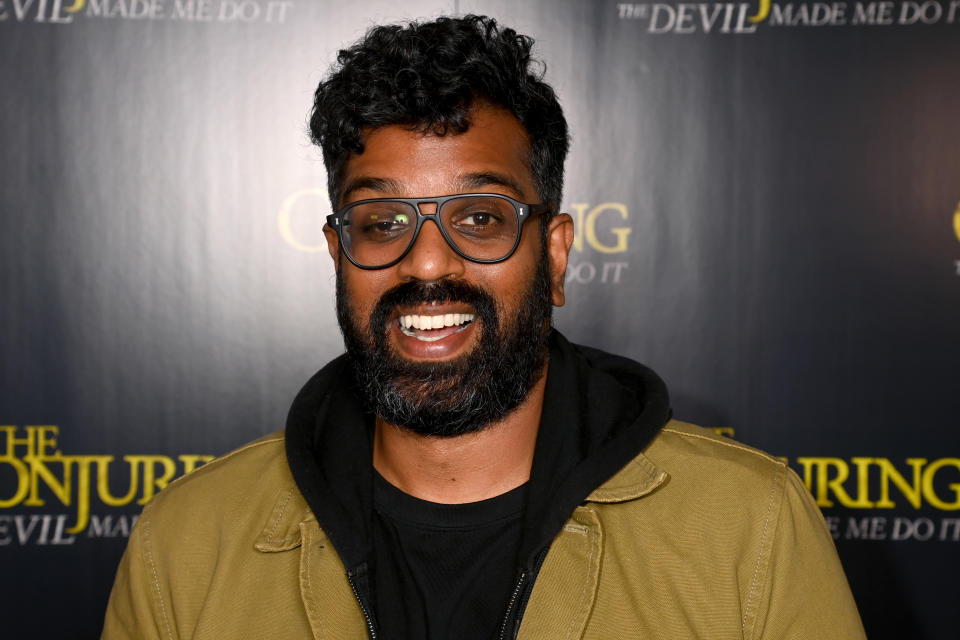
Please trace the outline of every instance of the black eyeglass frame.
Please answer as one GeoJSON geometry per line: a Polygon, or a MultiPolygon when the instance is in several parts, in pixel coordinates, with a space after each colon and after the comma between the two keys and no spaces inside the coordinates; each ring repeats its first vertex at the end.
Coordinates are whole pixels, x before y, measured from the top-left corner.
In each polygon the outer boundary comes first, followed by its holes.
{"type": "Polygon", "coordinates": [[[493,193],[464,193],[443,196],[416,198],[380,198],[360,200],[349,204],[334,213],[327,216],[326,220],[328,225],[337,232],[341,251],[355,267],[366,270],[375,270],[389,268],[401,262],[414,246],[425,220],[433,220],[450,248],[462,258],[481,264],[493,264],[505,261],[514,254],[520,243],[525,222],[551,210],[550,204],[542,203],[531,204],[520,202],[506,195],[493,193]],[[513,246],[504,257],[493,259],[480,259],[469,256],[457,247],[445,228],[439,215],[445,202],[468,197],[491,197],[505,200],[511,203],[516,214],[518,226],[516,239],[513,246]],[[379,266],[369,266],[358,263],[347,249],[343,240],[343,228],[342,221],[349,210],[359,205],[373,202],[398,202],[412,206],[417,215],[416,225],[407,248],[394,260],[379,266]],[[432,214],[423,214],[419,206],[425,203],[436,203],[436,211],[432,214]]]}

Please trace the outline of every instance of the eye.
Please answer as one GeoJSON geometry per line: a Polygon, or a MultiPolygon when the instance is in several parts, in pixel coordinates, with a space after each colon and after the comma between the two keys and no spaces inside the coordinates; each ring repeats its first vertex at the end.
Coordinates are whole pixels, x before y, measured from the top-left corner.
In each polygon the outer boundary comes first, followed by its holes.
{"type": "Polygon", "coordinates": [[[405,214],[400,214],[381,216],[374,214],[367,219],[363,228],[363,232],[387,232],[399,229],[405,229],[409,224],[409,217],[405,214]]]}
{"type": "Polygon", "coordinates": [[[351,220],[354,235],[357,240],[373,242],[386,242],[403,235],[411,229],[411,216],[408,212],[385,209],[375,209],[371,207],[365,207],[354,211],[351,220]]]}
{"type": "Polygon", "coordinates": [[[497,215],[488,211],[473,211],[465,214],[456,221],[458,225],[480,227],[498,223],[497,215]]]}

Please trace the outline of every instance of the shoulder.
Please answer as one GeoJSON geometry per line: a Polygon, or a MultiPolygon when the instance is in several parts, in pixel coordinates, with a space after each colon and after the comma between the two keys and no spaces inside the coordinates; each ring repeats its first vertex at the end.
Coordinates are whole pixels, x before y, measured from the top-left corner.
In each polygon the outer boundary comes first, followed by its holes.
{"type": "Polygon", "coordinates": [[[144,509],[140,520],[161,535],[166,531],[177,532],[192,532],[200,536],[216,537],[216,530],[225,528],[258,530],[263,527],[266,515],[270,513],[279,496],[290,493],[295,487],[286,459],[284,435],[281,431],[256,440],[212,461],[172,483],[158,494],[144,509]]]}
{"type": "Polygon", "coordinates": [[[763,527],[776,520],[784,502],[795,500],[813,503],[801,482],[782,460],[756,449],[694,425],[671,420],[637,459],[659,470],[663,479],[644,501],[644,508],[662,512],[665,516],[683,526],[709,527],[710,523],[730,522],[732,517],[751,528],[757,526],[763,527]]]}
{"type": "Polygon", "coordinates": [[[661,465],[670,473],[697,470],[708,472],[722,469],[728,472],[765,475],[783,473],[787,468],[784,461],[769,454],[702,427],[671,419],[643,453],[656,464],[661,465]]]}

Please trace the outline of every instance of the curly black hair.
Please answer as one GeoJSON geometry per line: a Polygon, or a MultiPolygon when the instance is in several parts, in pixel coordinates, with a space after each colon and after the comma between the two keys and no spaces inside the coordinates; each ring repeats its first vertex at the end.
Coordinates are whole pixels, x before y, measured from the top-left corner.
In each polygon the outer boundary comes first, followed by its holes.
{"type": "Polygon", "coordinates": [[[468,130],[471,107],[476,100],[485,101],[509,110],[525,128],[531,141],[529,165],[540,199],[557,209],[561,202],[564,162],[569,145],[567,123],[552,87],[543,81],[543,65],[530,58],[534,39],[498,25],[492,17],[469,15],[460,18],[442,17],[430,22],[373,27],[358,43],[341,51],[329,76],[317,88],[310,118],[311,140],[321,147],[328,174],[328,189],[332,205],[338,207],[344,169],[350,154],[364,152],[363,130],[390,125],[408,125],[412,130],[439,135],[462,133],[468,130]]]}

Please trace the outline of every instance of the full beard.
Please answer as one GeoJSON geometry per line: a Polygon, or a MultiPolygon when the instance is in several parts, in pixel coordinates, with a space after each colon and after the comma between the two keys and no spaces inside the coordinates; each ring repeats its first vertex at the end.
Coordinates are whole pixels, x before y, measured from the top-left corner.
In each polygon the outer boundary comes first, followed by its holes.
{"type": "Polygon", "coordinates": [[[547,340],[552,312],[548,261],[542,256],[530,284],[523,296],[514,319],[500,320],[506,315],[490,294],[478,287],[458,280],[443,280],[435,282],[411,281],[392,288],[381,297],[371,314],[368,332],[358,326],[349,307],[347,287],[338,272],[337,278],[337,314],[348,354],[352,357],[356,379],[369,409],[385,421],[424,436],[448,437],[478,431],[500,421],[521,404],[542,374],[547,355],[547,340]],[[431,302],[442,303],[457,302],[472,305],[481,332],[476,345],[470,352],[453,360],[435,363],[411,361],[403,358],[390,347],[387,336],[387,319],[393,317],[398,306],[411,306],[431,302]]]}

